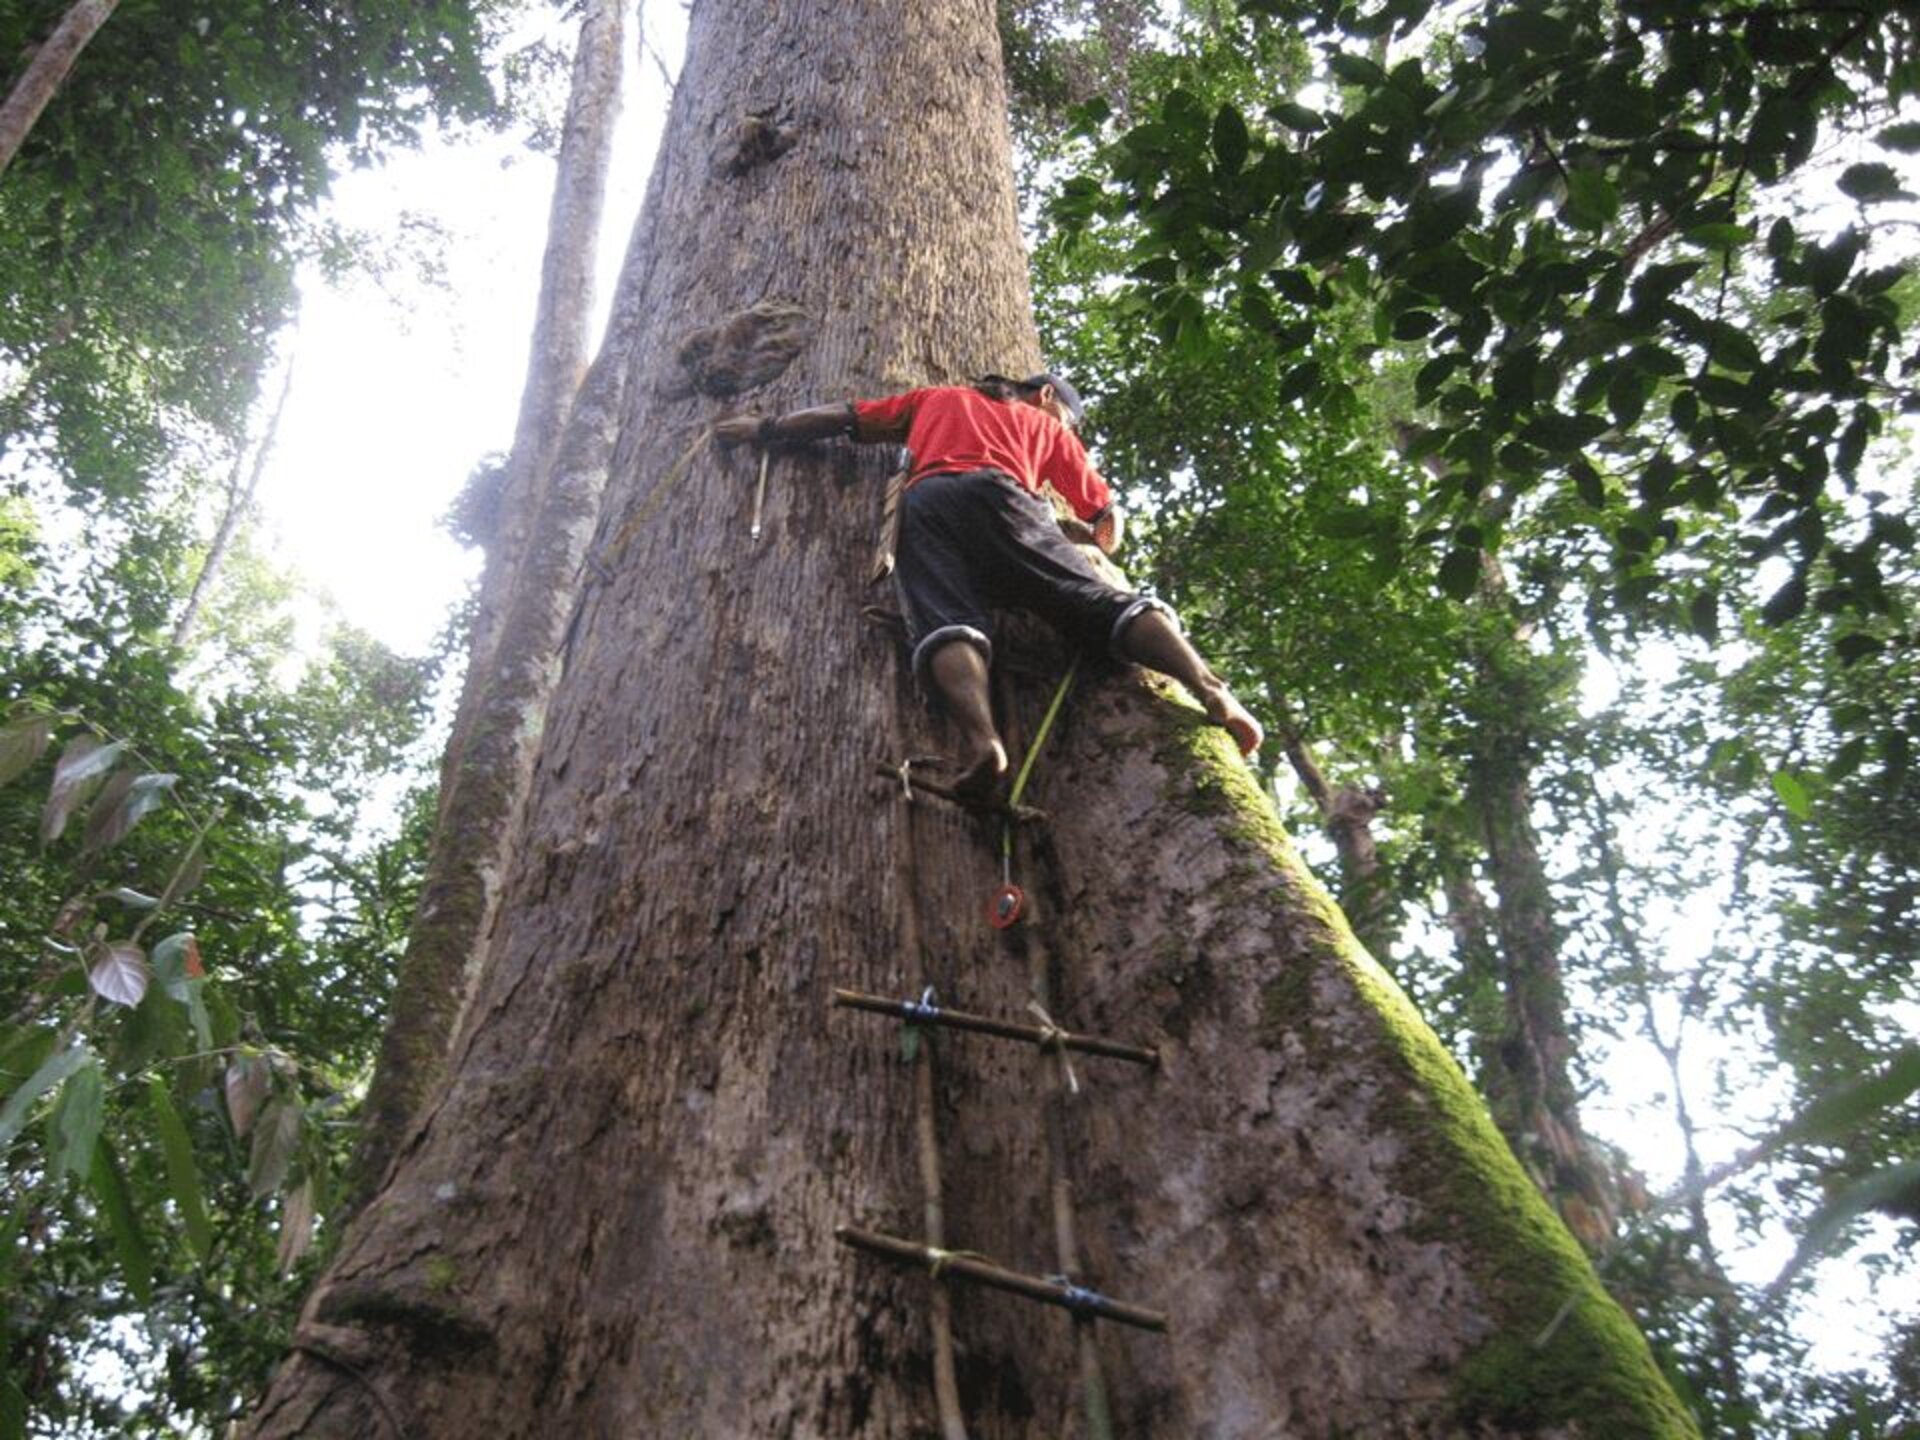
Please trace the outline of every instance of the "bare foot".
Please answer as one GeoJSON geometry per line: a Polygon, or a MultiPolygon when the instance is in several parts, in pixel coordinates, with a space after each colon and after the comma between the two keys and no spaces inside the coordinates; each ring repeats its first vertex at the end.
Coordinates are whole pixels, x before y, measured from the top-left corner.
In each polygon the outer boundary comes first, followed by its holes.
{"type": "Polygon", "coordinates": [[[1005,747],[996,739],[988,742],[986,750],[966,753],[959,761],[960,773],[952,788],[956,798],[964,803],[984,805],[994,800],[999,786],[1010,769],[1005,747]]]}
{"type": "Polygon", "coordinates": [[[1244,757],[1252,757],[1264,739],[1264,730],[1258,721],[1225,686],[1221,685],[1218,690],[1204,697],[1205,708],[1211,720],[1227,729],[1244,757]]]}

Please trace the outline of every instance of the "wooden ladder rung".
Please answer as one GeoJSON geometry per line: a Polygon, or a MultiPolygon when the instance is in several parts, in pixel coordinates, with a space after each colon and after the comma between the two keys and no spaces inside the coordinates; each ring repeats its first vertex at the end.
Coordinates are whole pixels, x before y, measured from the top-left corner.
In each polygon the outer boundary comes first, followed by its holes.
{"type": "Polygon", "coordinates": [[[1064,1309],[1076,1315],[1113,1321],[1164,1334],[1168,1324],[1165,1314],[1111,1299],[1061,1279],[1034,1276],[1008,1270],[982,1258],[930,1247],[923,1244],[851,1226],[841,1226],[834,1231],[838,1240],[849,1247],[901,1264],[925,1269],[940,1276],[963,1279],[1064,1309]]]}
{"type": "Polygon", "coordinates": [[[1093,1036],[973,1014],[923,1001],[894,999],[836,987],[833,993],[835,1006],[887,1015],[918,1024],[929,1024],[1016,1040],[1048,1048],[1055,1047],[1155,1067],[1159,1065],[1158,1051],[1093,1036]]]}
{"type": "Polygon", "coordinates": [[[1046,811],[1023,805],[1013,806],[998,798],[983,802],[957,795],[951,786],[924,776],[912,767],[881,761],[875,763],[875,773],[899,784],[904,781],[911,789],[936,797],[974,814],[1009,819],[1018,824],[1042,824],[1048,822],[1046,811]]]}

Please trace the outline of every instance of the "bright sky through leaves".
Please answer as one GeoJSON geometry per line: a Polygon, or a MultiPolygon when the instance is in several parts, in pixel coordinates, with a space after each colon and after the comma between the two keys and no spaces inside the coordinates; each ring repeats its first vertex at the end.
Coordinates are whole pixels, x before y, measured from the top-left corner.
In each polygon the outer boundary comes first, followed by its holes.
{"type": "MultiPolygon", "coordinates": [[[[431,221],[444,231],[444,287],[423,282],[416,267],[400,262],[382,286],[361,278],[335,289],[310,268],[303,277],[295,385],[259,501],[283,559],[333,598],[349,621],[405,653],[424,652],[479,567],[479,555],[463,549],[439,524],[478,460],[509,445],[524,379],[554,167],[516,135],[437,142],[373,171],[348,172],[336,183],[331,219],[385,238],[401,235],[409,214],[431,221]]],[[[598,301],[604,311],[644,189],[665,110],[666,84],[651,52],[638,62],[630,51],[601,245],[598,301]]],[[[679,6],[648,7],[647,43],[674,64],[682,43],[685,15],[679,6]]]]}

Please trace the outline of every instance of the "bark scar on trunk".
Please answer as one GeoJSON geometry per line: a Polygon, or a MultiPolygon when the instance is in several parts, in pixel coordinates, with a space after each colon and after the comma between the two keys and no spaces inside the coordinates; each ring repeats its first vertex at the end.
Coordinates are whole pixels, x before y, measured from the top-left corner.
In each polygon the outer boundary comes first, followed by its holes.
{"type": "Polygon", "coordinates": [[[714,172],[729,178],[738,178],[761,166],[771,164],[798,144],[800,129],[793,121],[790,106],[772,106],[748,111],[723,139],[715,154],[714,172]]]}
{"type": "Polygon", "coordinates": [[[813,337],[813,320],[799,305],[769,299],[732,314],[715,324],[693,331],[679,345],[676,356],[683,374],[669,392],[669,398],[684,398],[695,393],[722,399],[763,385],[782,375],[813,337]]]}
{"type": "Polygon", "coordinates": [[[335,1288],[324,1295],[315,1311],[322,1332],[337,1339],[345,1329],[377,1328],[387,1332],[413,1359],[466,1368],[491,1361],[497,1345],[492,1329],[460,1309],[445,1296],[423,1294],[391,1283],[377,1288],[357,1286],[335,1288]]]}

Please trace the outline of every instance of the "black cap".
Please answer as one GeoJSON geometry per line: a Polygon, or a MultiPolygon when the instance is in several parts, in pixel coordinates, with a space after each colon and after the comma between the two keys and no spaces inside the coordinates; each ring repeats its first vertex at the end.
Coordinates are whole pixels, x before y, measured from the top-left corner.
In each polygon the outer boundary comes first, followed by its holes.
{"type": "Polygon", "coordinates": [[[1042,372],[1022,380],[1015,380],[993,372],[982,377],[983,382],[997,382],[1028,391],[1037,391],[1044,387],[1052,387],[1073,418],[1075,428],[1084,423],[1084,405],[1076,389],[1066,380],[1052,372],[1042,372]]]}
{"type": "Polygon", "coordinates": [[[1022,382],[1025,388],[1036,390],[1044,386],[1051,386],[1073,417],[1076,428],[1084,423],[1084,405],[1077,391],[1068,381],[1054,373],[1042,372],[1022,382]]]}

